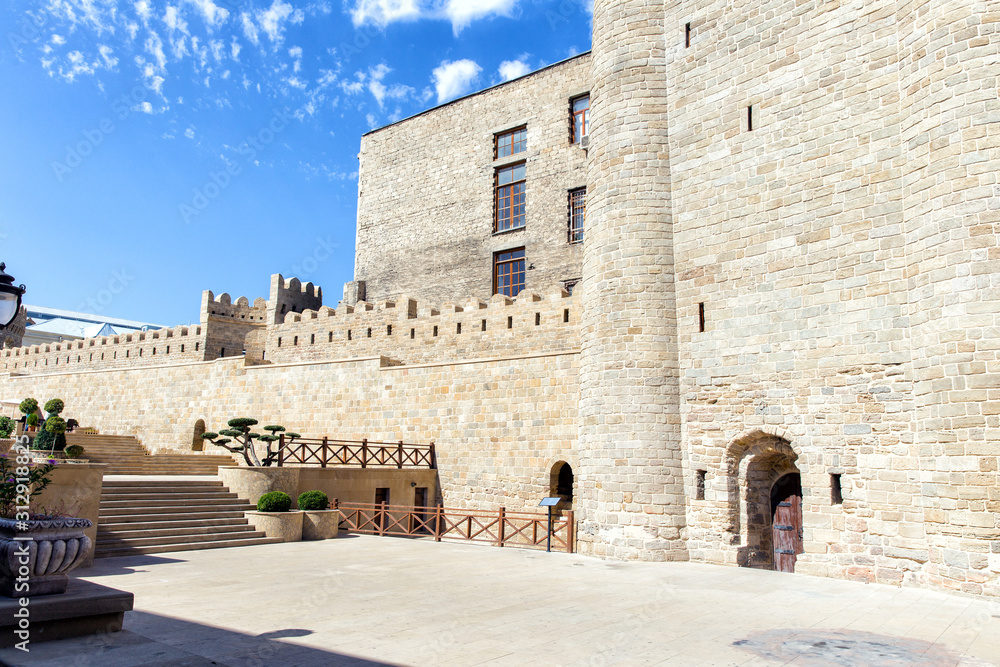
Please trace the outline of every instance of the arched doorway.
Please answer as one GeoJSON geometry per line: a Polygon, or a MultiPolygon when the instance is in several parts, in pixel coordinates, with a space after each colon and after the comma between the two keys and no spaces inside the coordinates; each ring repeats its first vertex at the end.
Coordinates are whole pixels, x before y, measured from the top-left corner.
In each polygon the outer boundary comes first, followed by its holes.
{"type": "Polygon", "coordinates": [[[571,465],[564,461],[560,461],[553,466],[550,472],[550,495],[561,497],[566,505],[572,504],[573,499],[574,484],[575,482],[574,474],[571,465]]]}
{"type": "Polygon", "coordinates": [[[192,440],[192,451],[203,451],[204,447],[204,440],[202,436],[206,431],[205,423],[203,419],[199,419],[195,423],[192,440]]]}
{"type": "Polygon", "coordinates": [[[732,534],[738,564],[745,567],[794,571],[794,555],[802,552],[802,495],[799,471],[796,465],[797,455],[787,440],[777,435],[754,431],[733,441],[727,450],[726,465],[728,501],[728,531],[732,534]],[[775,525],[792,526],[792,530],[776,530],[775,525]],[[792,550],[793,554],[776,554],[776,548],[786,551],[792,550]],[[781,512],[776,518],[782,522],[775,524],[775,512],[780,506],[781,512]]]}
{"type": "Polygon", "coordinates": [[[777,480],[772,487],[770,496],[771,506],[771,529],[772,535],[773,569],[784,572],[794,572],[797,555],[803,552],[802,527],[802,491],[800,473],[788,473],[777,480]]]}

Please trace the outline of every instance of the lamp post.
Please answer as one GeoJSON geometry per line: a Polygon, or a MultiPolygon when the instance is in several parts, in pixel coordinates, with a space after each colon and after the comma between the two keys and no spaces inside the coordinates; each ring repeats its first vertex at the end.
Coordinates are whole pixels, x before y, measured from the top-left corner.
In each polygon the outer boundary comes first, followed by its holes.
{"type": "Polygon", "coordinates": [[[5,263],[0,263],[0,330],[10,326],[17,316],[21,305],[21,299],[27,288],[22,284],[18,287],[13,284],[14,278],[5,272],[6,267],[5,263]]]}

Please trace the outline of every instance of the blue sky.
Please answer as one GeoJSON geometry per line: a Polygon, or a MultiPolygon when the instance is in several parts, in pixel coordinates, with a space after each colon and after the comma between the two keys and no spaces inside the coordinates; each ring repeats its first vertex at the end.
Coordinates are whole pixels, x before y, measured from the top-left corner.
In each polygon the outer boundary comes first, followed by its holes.
{"type": "Polygon", "coordinates": [[[359,135],[446,101],[590,49],[590,8],[585,0],[343,0],[303,3],[281,0],[50,0],[34,2],[7,0],[0,10],[4,35],[0,49],[0,127],[0,247],[9,272],[28,286],[27,303],[171,325],[197,321],[201,290],[266,298],[269,274],[295,275],[325,287],[325,303],[334,307],[353,271],[359,135]]]}

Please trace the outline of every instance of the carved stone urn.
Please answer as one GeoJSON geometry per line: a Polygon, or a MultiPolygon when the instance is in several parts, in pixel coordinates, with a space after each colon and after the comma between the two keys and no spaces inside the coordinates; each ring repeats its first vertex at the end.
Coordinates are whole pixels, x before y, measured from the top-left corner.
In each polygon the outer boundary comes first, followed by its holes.
{"type": "Polygon", "coordinates": [[[85,561],[92,547],[92,540],[83,532],[93,524],[89,519],[77,518],[59,518],[32,520],[22,522],[3,518],[0,522],[0,594],[10,597],[29,597],[64,593],[68,585],[67,573],[85,561]]]}

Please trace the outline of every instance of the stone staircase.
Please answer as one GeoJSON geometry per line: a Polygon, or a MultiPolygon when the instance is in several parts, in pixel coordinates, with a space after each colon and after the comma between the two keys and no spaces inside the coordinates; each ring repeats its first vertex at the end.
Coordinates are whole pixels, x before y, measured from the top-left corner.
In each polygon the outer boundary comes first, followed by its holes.
{"type": "Polygon", "coordinates": [[[281,542],[276,538],[268,538],[249,525],[244,512],[255,508],[232,493],[217,479],[191,480],[161,480],[110,479],[105,476],[101,497],[95,558],[255,545],[281,542]]]}
{"type": "Polygon", "coordinates": [[[229,455],[191,453],[187,454],[151,454],[135,437],[114,435],[67,433],[67,445],[81,445],[84,449],[83,458],[95,463],[107,464],[104,475],[217,475],[219,465],[236,465],[229,455]]]}

